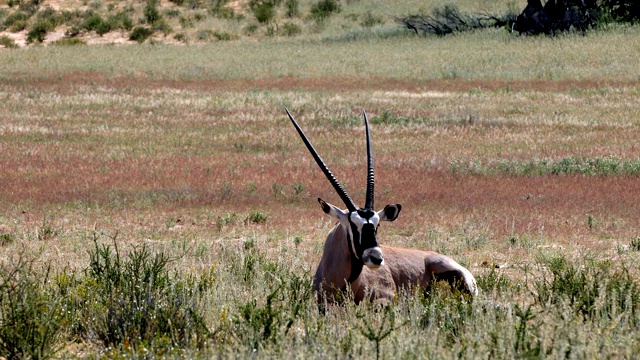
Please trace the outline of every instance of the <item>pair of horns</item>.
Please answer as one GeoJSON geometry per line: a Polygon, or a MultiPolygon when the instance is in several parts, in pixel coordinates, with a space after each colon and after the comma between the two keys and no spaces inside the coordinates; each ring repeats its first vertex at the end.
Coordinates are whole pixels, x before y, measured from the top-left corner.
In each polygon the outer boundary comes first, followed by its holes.
{"type": "MultiPolygon", "coordinates": [[[[316,162],[343,201],[349,211],[356,211],[358,208],[339,182],[331,172],[308,139],[287,108],[284,108],[306,146],[314,158],[316,162]]],[[[367,158],[368,167],[366,196],[365,205],[363,209],[368,210],[373,210],[374,200],[374,173],[373,158],[368,119],[365,111],[363,111],[366,132],[367,158]]]]}

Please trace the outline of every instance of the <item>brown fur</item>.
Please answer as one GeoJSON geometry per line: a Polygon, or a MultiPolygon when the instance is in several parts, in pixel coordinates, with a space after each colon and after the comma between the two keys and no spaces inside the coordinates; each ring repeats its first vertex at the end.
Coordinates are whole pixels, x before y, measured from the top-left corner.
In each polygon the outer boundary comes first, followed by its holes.
{"type": "MultiPolygon", "coordinates": [[[[435,274],[447,273],[450,277],[452,272],[455,278],[460,282],[461,289],[473,295],[477,295],[477,285],[471,273],[452,259],[436,252],[402,248],[381,245],[385,263],[381,267],[374,269],[364,266],[359,277],[351,283],[350,288],[356,303],[363,301],[369,295],[370,300],[384,303],[393,301],[398,290],[404,288],[409,290],[417,285],[423,288],[428,288],[432,283],[435,274]]],[[[330,303],[338,301],[343,294],[351,271],[351,259],[347,244],[347,231],[339,224],[328,234],[324,247],[323,255],[315,275],[312,289],[320,294],[319,301],[326,300],[330,303]]]]}

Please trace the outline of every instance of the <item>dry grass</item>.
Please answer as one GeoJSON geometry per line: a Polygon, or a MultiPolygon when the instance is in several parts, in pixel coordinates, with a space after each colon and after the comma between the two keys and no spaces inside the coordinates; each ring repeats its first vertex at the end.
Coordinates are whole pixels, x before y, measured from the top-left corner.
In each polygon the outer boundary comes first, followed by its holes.
{"type": "MultiPolygon", "coordinates": [[[[8,85],[1,94],[5,104],[1,164],[4,172],[0,198],[5,212],[3,223],[17,233],[28,233],[43,223],[58,230],[58,238],[73,237],[75,232],[95,228],[126,233],[134,243],[150,238],[160,241],[168,234],[174,237],[183,232],[208,239],[210,230],[222,238],[254,236],[281,238],[293,233],[320,242],[327,228],[304,225],[317,214],[314,198],[319,196],[335,202],[335,196],[296,139],[281,110],[285,104],[297,115],[328,162],[357,200],[361,198],[363,154],[347,150],[362,140],[361,109],[366,108],[373,122],[378,184],[378,202],[399,202],[406,206],[401,220],[385,229],[387,243],[431,248],[458,255],[473,268],[483,263],[525,263],[542,247],[561,245],[566,252],[577,255],[586,248],[609,257],[637,233],[639,209],[637,176],[587,176],[583,175],[537,176],[474,175],[454,169],[490,168],[505,160],[513,162],[578,156],[588,158],[611,156],[630,161],[638,158],[637,108],[632,106],[638,87],[573,88],[543,92],[529,86],[517,91],[481,90],[494,87],[492,82],[478,82],[468,91],[455,90],[455,80],[439,84],[450,91],[425,92],[395,84],[390,91],[371,90],[338,92],[325,88],[304,92],[273,89],[262,91],[223,91],[223,86],[192,82],[186,84],[155,82],[150,90],[131,83],[101,85],[98,77],[93,85],[66,83],[8,85]],[[243,219],[255,209],[268,215],[268,225],[244,225],[243,219]],[[508,238],[530,238],[531,246],[514,247],[508,238]],[[239,218],[220,229],[220,218],[236,213],[239,218]],[[181,221],[176,229],[166,224],[181,221]],[[589,215],[597,224],[587,225],[589,215]]],[[[307,247],[311,259],[319,247],[307,247]]],[[[342,88],[339,78],[332,83],[336,89],[342,88]]]]}
{"type": "MultiPolygon", "coordinates": [[[[581,267],[587,258],[614,264],[635,264],[640,255],[630,244],[637,238],[640,218],[640,184],[637,174],[622,173],[515,175],[499,170],[502,163],[514,167],[569,157],[639,162],[638,73],[629,60],[637,41],[637,27],[617,32],[556,39],[509,39],[492,32],[441,39],[400,39],[396,41],[321,42],[271,41],[264,44],[226,44],[219,47],[88,47],[81,58],[70,49],[36,48],[0,53],[0,181],[0,257],[8,260],[26,252],[38,255],[39,264],[52,264],[54,271],[86,268],[93,233],[118,234],[122,250],[143,244],[179,257],[170,266],[183,274],[198,274],[215,264],[219,285],[206,297],[207,323],[214,329],[224,329],[227,314],[251,299],[264,300],[271,280],[257,270],[258,284],[238,284],[233,267],[245,260],[247,243],[280,268],[310,279],[321,254],[322,242],[332,224],[320,215],[316,197],[340,203],[296,136],[283,111],[285,105],[293,112],[333,171],[358,203],[363,199],[365,177],[362,108],[370,115],[376,160],[376,204],[401,203],[404,209],[398,221],[383,226],[379,235],[382,243],[443,251],[466,265],[480,278],[489,276],[497,264],[513,286],[483,293],[474,306],[475,315],[507,309],[502,320],[514,324],[513,306],[537,303],[529,289],[533,273],[544,272],[540,257],[561,256],[581,267]],[[251,221],[257,211],[266,221],[251,221]],[[553,47],[572,50],[558,54],[553,47]]],[[[580,341],[582,355],[607,354],[624,357],[637,349],[637,339],[620,322],[584,324],[577,316],[562,322],[571,311],[559,304],[559,315],[548,321],[547,310],[538,309],[539,340],[550,346],[556,341],[580,341]],[[602,330],[628,344],[621,349],[594,335],[602,330]]],[[[470,337],[457,341],[434,325],[425,328],[406,326],[390,339],[388,356],[419,354],[426,357],[454,357],[465,349],[479,357],[486,348],[487,325],[512,349],[507,327],[494,322],[468,324],[470,337]],[[425,349],[421,342],[426,335],[451,345],[425,349]]],[[[312,356],[355,354],[339,347],[354,343],[361,355],[372,347],[341,321],[354,321],[361,310],[348,307],[322,317],[313,315],[314,326],[298,323],[291,337],[299,340],[315,331],[327,340],[319,355],[313,346],[296,350],[312,356]],[[330,341],[337,331],[341,344],[330,341]]],[[[213,354],[237,351],[242,345],[221,341],[213,354]]],[[[296,356],[295,351],[264,347],[264,355],[296,356]]],[[[411,310],[419,304],[403,299],[398,305],[411,310]]],[[[70,344],[68,354],[82,351],[70,344]]],[[[512,352],[495,355],[508,359],[512,352]]]]}

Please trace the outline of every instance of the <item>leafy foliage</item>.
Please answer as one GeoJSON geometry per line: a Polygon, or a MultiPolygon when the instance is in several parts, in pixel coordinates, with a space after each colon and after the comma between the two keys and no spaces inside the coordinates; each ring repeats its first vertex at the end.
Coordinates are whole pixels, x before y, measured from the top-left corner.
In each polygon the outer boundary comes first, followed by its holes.
{"type": "Polygon", "coordinates": [[[76,297],[71,297],[77,316],[76,323],[79,334],[89,340],[96,340],[108,347],[130,346],[134,349],[147,344],[158,348],[173,347],[184,348],[190,346],[201,347],[206,340],[209,333],[199,306],[199,295],[212,284],[211,274],[204,274],[199,278],[189,277],[180,281],[171,276],[167,267],[171,260],[163,253],[152,254],[145,246],[133,249],[126,258],[122,258],[113,235],[113,246],[97,244],[97,234],[94,238],[94,248],[90,253],[90,263],[85,276],[79,281],[75,290],[76,297]],[[88,297],[80,296],[78,291],[92,295],[88,297]]]}
{"type": "Polygon", "coordinates": [[[129,36],[129,40],[135,41],[139,43],[142,43],[148,39],[153,33],[154,32],[150,29],[145,27],[139,26],[133,29],[129,36]]]}
{"type": "Polygon", "coordinates": [[[60,297],[47,285],[50,279],[49,270],[38,271],[35,267],[35,261],[28,258],[22,253],[15,262],[1,263],[0,268],[0,356],[10,359],[23,358],[44,359],[53,357],[59,348],[59,340],[62,328],[63,309],[60,297]]]}
{"type": "Polygon", "coordinates": [[[312,5],[310,11],[310,17],[319,22],[323,21],[328,18],[332,15],[341,11],[340,3],[336,0],[320,0],[312,5]]]}

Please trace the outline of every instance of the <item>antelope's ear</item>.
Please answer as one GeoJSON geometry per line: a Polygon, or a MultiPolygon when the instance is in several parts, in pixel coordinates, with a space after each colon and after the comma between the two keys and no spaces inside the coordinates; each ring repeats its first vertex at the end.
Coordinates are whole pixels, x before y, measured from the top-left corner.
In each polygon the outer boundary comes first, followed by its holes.
{"type": "Polygon", "coordinates": [[[378,212],[381,221],[392,221],[396,220],[401,210],[401,205],[399,204],[391,204],[386,206],[384,206],[386,207],[382,210],[378,212]]]}
{"type": "Polygon", "coordinates": [[[332,218],[340,222],[342,222],[347,219],[348,214],[349,213],[343,210],[342,210],[331,204],[330,204],[319,198],[318,197],[318,202],[319,202],[322,208],[323,212],[330,216],[332,218]]]}

